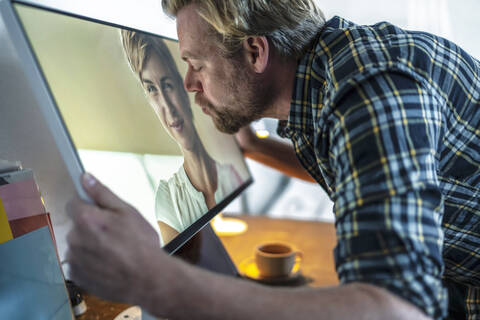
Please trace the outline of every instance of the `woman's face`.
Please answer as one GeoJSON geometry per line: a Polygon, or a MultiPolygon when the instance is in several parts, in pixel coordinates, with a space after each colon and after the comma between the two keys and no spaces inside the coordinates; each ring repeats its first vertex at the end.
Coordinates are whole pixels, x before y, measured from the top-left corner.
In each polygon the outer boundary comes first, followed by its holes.
{"type": "Polygon", "coordinates": [[[177,77],[167,65],[166,66],[158,54],[152,52],[146,60],[142,73],[142,84],[152,106],[165,129],[169,134],[179,145],[184,150],[191,150],[194,144],[196,135],[195,129],[193,122],[189,99],[181,81],[177,77]]]}

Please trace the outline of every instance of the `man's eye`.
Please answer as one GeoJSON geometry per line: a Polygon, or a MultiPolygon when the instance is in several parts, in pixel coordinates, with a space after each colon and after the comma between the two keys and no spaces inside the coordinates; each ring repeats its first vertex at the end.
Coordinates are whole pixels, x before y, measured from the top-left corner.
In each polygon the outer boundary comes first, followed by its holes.
{"type": "Polygon", "coordinates": [[[201,66],[196,66],[192,65],[192,70],[196,72],[200,71],[202,68],[201,66]]]}

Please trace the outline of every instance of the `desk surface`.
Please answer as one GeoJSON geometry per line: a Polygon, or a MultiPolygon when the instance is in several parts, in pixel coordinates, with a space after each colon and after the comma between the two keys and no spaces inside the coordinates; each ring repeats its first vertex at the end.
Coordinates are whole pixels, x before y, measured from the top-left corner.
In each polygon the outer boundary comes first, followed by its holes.
{"type": "Polygon", "coordinates": [[[338,279],[335,271],[333,255],[333,249],[336,243],[336,237],[333,223],[329,223],[310,221],[303,221],[284,219],[273,219],[265,217],[252,217],[242,216],[241,219],[247,223],[248,227],[247,231],[243,234],[236,236],[219,236],[236,266],[246,259],[252,256],[257,246],[262,243],[276,241],[285,242],[290,244],[303,253],[302,274],[313,280],[308,286],[330,286],[338,284],[338,279]]]}
{"type": "MultiPolygon", "coordinates": [[[[256,217],[240,216],[248,225],[248,229],[244,234],[233,236],[219,236],[233,261],[237,266],[243,261],[252,256],[257,245],[264,242],[279,241],[290,243],[297,249],[303,252],[304,256],[301,269],[304,276],[312,280],[306,285],[316,287],[338,285],[338,280],[334,268],[333,251],[336,241],[335,230],[333,224],[320,222],[283,219],[274,219],[263,217],[256,217]]],[[[85,296],[89,311],[76,319],[81,320],[108,320],[113,318],[130,305],[120,304],[104,301],[92,296],[85,296]]]]}

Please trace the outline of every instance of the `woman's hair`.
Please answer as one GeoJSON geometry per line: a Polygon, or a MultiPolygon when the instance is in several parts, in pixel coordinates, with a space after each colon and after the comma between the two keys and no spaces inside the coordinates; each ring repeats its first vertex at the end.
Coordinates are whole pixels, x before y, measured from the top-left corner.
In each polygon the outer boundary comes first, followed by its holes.
{"type": "Polygon", "coordinates": [[[174,60],[169,50],[164,42],[160,38],[137,32],[128,30],[120,30],[121,38],[124,50],[125,53],[130,66],[133,72],[142,80],[142,73],[146,60],[150,55],[155,54],[159,57],[170,70],[180,83],[183,83],[182,78],[177,68],[174,60]]]}
{"type": "Polygon", "coordinates": [[[243,40],[251,36],[265,36],[281,56],[299,58],[313,39],[325,22],[324,16],[315,0],[162,0],[163,10],[169,15],[175,17],[182,8],[193,3],[198,6],[198,13],[217,33],[220,47],[226,56],[232,56],[241,49],[243,40]]]}
{"type": "Polygon", "coordinates": [[[179,90],[182,90],[186,100],[185,99],[187,113],[193,118],[193,114],[190,105],[187,94],[183,86],[183,79],[180,74],[173,58],[169,50],[164,42],[161,38],[129,30],[121,30],[120,34],[125,54],[132,71],[137,75],[140,81],[142,81],[142,72],[145,66],[145,62],[152,54],[156,54],[157,56],[171,72],[178,84],[179,90]]]}

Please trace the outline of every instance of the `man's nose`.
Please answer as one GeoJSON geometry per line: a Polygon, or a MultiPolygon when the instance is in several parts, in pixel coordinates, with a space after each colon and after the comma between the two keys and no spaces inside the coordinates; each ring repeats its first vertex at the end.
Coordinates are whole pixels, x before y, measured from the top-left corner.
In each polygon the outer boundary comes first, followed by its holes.
{"type": "Polygon", "coordinates": [[[190,69],[190,67],[187,71],[184,81],[184,85],[185,89],[189,92],[199,92],[203,90],[201,82],[195,77],[190,69]]]}

